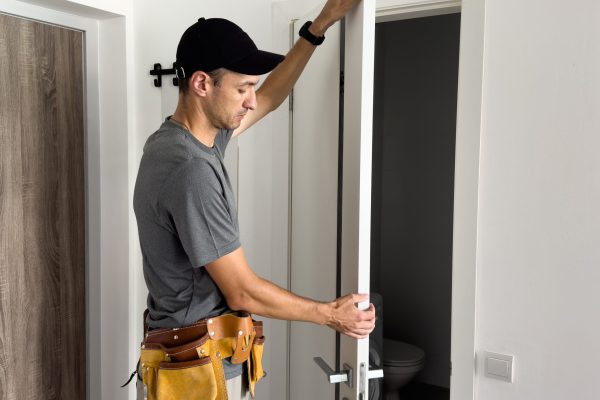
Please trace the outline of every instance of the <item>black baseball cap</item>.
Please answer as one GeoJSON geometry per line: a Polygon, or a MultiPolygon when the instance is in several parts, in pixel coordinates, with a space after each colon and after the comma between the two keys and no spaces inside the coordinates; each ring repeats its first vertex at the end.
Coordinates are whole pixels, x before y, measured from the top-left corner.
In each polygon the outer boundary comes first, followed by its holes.
{"type": "Polygon", "coordinates": [[[176,68],[177,76],[181,78],[189,77],[198,70],[209,72],[219,68],[224,68],[236,72],[249,75],[260,75],[270,72],[284,59],[282,55],[259,50],[248,34],[231,21],[219,18],[201,18],[184,32],[177,47],[176,60],[176,68]]]}

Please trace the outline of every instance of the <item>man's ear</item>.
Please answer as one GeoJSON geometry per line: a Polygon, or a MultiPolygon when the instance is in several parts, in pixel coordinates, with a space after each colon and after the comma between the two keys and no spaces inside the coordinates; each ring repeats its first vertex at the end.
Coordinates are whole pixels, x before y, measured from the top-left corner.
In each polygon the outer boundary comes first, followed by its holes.
{"type": "Polygon", "coordinates": [[[205,97],[209,89],[210,83],[210,78],[205,72],[201,71],[195,71],[190,78],[190,83],[189,88],[200,96],[205,97]]]}

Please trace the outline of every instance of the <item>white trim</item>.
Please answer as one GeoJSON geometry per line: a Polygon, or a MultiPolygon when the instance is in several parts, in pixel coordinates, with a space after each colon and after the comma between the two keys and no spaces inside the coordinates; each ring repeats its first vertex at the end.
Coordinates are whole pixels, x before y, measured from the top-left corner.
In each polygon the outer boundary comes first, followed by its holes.
{"type": "Polygon", "coordinates": [[[453,250],[451,354],[452,370],[450,391],[452,400],[474,399],[475,370],[476,300],[477,247],[478,197],[482,108],[485,9],[485,0],[462,0],[461,23],[456,137],[453,250]]]}
{"type": "Polygon", "coordinates": [[[416,18],[460,12],[461,8],[461,0],[433,0],[431,1],[424,1],[416,3],[406,4],[398,4],[390,6],[379,7],[376,11],[376,21],[377,23],[416,18]]]}
{"type": "Polygon", "coordinates": [[[451,357],[452,367],[450,395],[451,400],[474,400],[475,366],[476,300],[477,242],[477,228],[480,138],[481,131],[485,10],[485,0],[439,0],[423,1],[407,4],[406,0],[396,0],[396,4],[384,6],[376,10],[376,22],[382,22],[461,12],[461,25],[456,142],[454,208],[452,300],[451,357]]]}

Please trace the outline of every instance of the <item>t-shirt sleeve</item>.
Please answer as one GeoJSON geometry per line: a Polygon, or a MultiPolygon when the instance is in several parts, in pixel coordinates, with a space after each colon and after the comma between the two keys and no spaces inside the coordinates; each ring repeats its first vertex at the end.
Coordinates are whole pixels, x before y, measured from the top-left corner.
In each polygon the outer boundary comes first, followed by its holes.
{"type": "Polygon", "coordinates": [[[204,159],[192,159],[182,166],[174,175],[161,193],[161,199],[184,249],[188,256],[193,267],[201,267],[235,250],[241,246],[239,239],[239,231],[229,209],[222,185],[212,166],[204,159]]]}

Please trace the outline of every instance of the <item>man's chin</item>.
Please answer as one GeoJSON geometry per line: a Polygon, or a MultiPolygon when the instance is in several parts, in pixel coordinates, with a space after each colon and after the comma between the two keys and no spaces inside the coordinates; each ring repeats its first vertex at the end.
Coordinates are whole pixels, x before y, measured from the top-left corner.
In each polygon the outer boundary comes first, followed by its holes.
{"type": "Polygon", "coordinates": [[[236,129],[241,125],[241,121],[236,121],[238,122],[233,122],[226,125],[227,124],[221,124],[223,125],[219,126],[219,129],[231,130],[235,130],[236,129]]]}
{"type": "Polygon", "coordinates": [[[241,123],[241,119],[230,123],[227,129],[234,130],[240,127],[241,123]]]}

